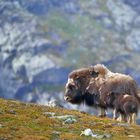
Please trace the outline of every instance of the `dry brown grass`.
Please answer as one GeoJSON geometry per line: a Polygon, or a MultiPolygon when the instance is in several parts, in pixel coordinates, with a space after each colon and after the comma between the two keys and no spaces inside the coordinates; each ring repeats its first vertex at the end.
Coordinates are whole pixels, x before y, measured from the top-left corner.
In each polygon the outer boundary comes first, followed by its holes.
{"type": "Polygon", "coordinates": [[[1,126],[0,131],[0,139],[13,140],[46,140],[50,139],[55,140],[55,139],[66,140],[81,140],[83,139],[90,140],[93,138],[84,136],[80,136],[81,131],[82,131],[87,128],[89,128],[93,130],[96,134],[112,134],[111,139],[114,140],[124,140],[128,139],[133,140],[139,140],[140,138],[140,126],[136,125],[130,125],[129,127],[125,126],[117,126],[113,124],[119,123],[108,118],[101,118],[91,115],[79,112],[80,111],[61,109],[63,108],[52,108],[43,106],[39,106],[35,104],[27,104],[15,101],[9,100],[0,99],[1,106],[0,109],[0,122],[1,126]],[[59,119],[50,118],[50,116],[48,115],[44,115],[44,112],[55,112],[57,116],[58,115],[75,115],[78,121],[72,124],[63,124],[63,121],[59,119]]]}

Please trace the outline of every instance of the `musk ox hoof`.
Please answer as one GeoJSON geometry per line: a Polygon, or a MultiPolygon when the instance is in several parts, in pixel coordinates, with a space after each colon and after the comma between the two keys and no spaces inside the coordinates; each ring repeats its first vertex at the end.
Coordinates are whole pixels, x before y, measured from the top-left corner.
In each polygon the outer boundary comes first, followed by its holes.
{"type": "Polygon", "coordinates": [[[116,117],[114,118],[113,119],[113,120],[117,120],[119,118],[116,117]]]}

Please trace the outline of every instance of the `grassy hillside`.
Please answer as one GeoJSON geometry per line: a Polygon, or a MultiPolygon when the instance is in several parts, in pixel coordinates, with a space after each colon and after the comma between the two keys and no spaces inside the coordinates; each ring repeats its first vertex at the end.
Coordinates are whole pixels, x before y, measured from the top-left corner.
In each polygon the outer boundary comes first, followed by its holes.
{"type": "Polygon", "coordinates": [[[90,136],[80,136],[81,132],[88,128],[89,128],[96,134],[100,135],[104,135],[108,134],[111,136],[108,138],[102,137],[102,139],[121,140],[126,140],[124,139],[131,140],[136,140],[140,139],[140,126],[136,125],[134,126],[121,123],[119,123],[108,118],[101,118],[103,119],[88,114],[73,110],[68,110],[60,108],[53,108],[44,106],[40,106],[35,104],[31,104],[23,103],[15,101],[0,99],[0,140],[46,140],[50,139],[55,140],[59,139],[62,140],[86,140],[97,139],[90,136]],[[65,116],[62,117],[62,115],[73,115],[74,119],[73,123],[67,123],[65,119],[64,120],[65,116]]]}

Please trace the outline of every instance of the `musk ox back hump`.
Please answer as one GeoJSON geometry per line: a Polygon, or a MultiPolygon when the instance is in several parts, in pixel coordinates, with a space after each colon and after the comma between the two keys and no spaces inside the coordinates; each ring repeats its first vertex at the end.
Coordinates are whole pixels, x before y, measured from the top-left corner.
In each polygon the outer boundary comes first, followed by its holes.
{"type": "Polygon", "coordinates": [[[107,93],[124,93],[137,97],[135,98],[139,98],[138,95],[139,97],[138,93],[139,95],[139,89],[137,84],[135,80],[131,77],[123,74],[117,74],[119,73],[115,74],[113,75],[115,76],[109,77],[108,77],[104,83],[100,86],[100,91],[103,101],[105,97],[103,96],[106,96],[107,93]]]}

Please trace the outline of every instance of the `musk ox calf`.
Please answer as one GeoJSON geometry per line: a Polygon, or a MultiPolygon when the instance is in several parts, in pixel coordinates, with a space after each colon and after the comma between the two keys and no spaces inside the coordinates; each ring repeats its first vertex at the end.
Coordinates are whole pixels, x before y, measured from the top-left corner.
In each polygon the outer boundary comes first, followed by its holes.
{"type": "Polygon", "coordinates": [[[118,112],[121,116],[121,120],[120,121],[124,120],[128,122],[129,123],[136,124],[136,118],[138,111],[139,107],[139,103],[137,99],[134,96],[123,93],[122,94],[120,93],[109,93],[107,94],[107,98],[106,102],[110,102],[110,99],[112,103],[113,101],[113,105],[115,116],[114,116],[115,118],[113,119],[116,119],[116,117],[118,114],[118,112]]]}

